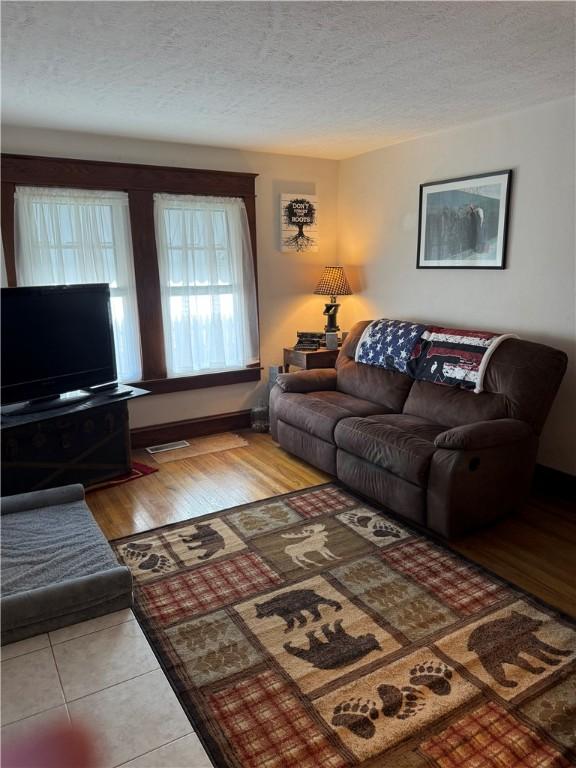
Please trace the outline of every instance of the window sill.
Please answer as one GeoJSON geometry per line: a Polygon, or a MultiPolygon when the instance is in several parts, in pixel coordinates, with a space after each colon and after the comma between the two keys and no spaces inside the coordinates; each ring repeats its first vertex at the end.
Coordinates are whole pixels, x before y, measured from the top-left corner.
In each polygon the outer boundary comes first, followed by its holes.
{"type": "Polygon", "coordinates": [[[259,364],[257,366],[228,371],[180,377],[144,380],[130,383],[130,385],[147,390],[153,394],[161,394],[205,388],[257,381],[261,379],[261,368],[259,364]]]}

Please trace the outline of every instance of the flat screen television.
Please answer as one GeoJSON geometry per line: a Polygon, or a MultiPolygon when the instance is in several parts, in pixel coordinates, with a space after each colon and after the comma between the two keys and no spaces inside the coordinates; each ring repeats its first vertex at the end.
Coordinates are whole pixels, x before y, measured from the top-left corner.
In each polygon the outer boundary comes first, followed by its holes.
{"type": "Polygon", "coordinates": [[[1,387],[0,396],[2,405],[53,397],[69,392],[115,381],[117,377],[110,303],[110,292],[108,284],[85,284],[79,285],[3,288],[1,292],[1,387]]]}

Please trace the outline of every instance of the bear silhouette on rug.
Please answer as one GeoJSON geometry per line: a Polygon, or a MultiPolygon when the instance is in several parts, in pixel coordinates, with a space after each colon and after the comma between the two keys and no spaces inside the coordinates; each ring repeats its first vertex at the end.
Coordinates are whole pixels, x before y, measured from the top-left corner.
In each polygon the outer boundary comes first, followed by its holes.
{"type": "Polygon", "coordinates": [[[342,620],[337,620],[334,624],[334,628],[330,629],[328,624],[322,625],[321,631],[326,641],[319,639],[314,630],[306,633],[309,643],[309,648],[301,648],[286,642],[283,647],[288,653],[309,663],[319,669],[334,669],[349,665],[354,663],[374,650],[381,650],[380,645],[373,634],[367,634],[356,637],[350,635],[342,628],[342,620]]]}
{"type": "Polygon", "coordinates": [[[180,535],[181,540],[188,545],[188,549],[192,551],[202,549],[206,550],[203,553],[198,555],[199,559],[204,560],[211,558],[218,552],[225,549],[226,544],[224,538],[208,523],[204,524],[200,523],[196,525],[196,532],[187,536],[180,535]]]}
{"type": "Polygon", "coordinates": [[[532,665],[522,654],[530,656],[550,666],[557,666],[561,661],[556,656],[567,657],[572,651],[561,650],[540,640],[535,634],[542,626],[543,622],[512,610],[510,617],[489,621],[475,628],[470,635],[468,641],[468,650],[475,652],[487,673],[499,684],[509,688],[517,686],[517,682],[508,679],[505,674],[503,664],[513,665],[532,674],[540,674],[545,671],[545,667],[532,665]]]}
{"type": "Polygon", "coordinates": [[[304,589],[298,589],[278,595],[265,602],[255,604],[257,618],[269,618],[276,615],[282,618],[286,623],[285,633],[291,631],[297,621],[299,627],[305,626],[307,622],[307,617],[303,611],[309,612],[313,621],[321,620],[321,615],[319,609],[320,605],[332,606],[336,611],[342,610],[342,605],[338,602],[329,598],[324,598],[312,590],[304,589]]]}

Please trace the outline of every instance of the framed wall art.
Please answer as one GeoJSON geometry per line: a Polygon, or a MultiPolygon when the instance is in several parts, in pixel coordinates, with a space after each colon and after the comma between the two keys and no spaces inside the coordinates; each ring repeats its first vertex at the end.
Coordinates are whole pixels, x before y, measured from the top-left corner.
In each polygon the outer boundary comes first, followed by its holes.
{"type": "Polygon", "coordinates": [[[512,170],[505,170],[496,172],[422,184],[420,190],[417,268],[436,268],[505,269],[507,234],[512,170]]]}
{"type": "Polygon", "coordinates": [[[309,196],[281,194],[281,252],[300,251],[318,251],[318,196],[309,196]]]}

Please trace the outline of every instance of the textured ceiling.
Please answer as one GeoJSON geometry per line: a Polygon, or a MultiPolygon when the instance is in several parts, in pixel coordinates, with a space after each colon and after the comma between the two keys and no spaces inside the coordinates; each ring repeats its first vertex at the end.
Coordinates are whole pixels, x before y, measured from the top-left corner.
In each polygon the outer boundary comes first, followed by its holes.
{"type": "Polygon", "coordinates": [[[85,131],[332,158],[342,158],[442,129],[574,94],[574,4],[570,2],[4,2],[3,7],[3,118],[6,123],[85,131]]]}

